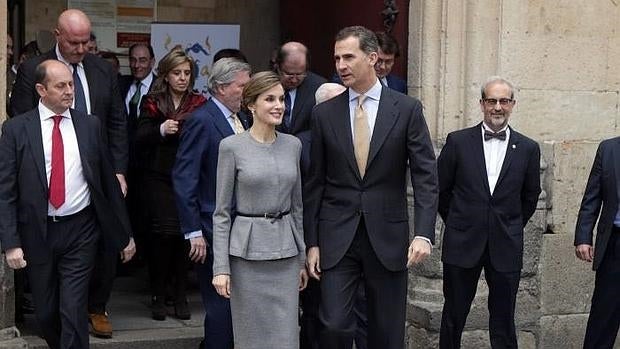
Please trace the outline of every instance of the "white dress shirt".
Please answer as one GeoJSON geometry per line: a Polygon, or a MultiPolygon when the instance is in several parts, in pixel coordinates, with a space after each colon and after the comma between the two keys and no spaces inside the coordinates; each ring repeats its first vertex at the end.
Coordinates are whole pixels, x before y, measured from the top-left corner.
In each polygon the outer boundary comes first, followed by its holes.
{"type": "MultiPolygon", "coordinates": [[[[90,203],[90,194],[86,180],[84,176],[77,139],[70,112],[67,110],[60,115],[64,116],[59,125],[63,141],[64,155],[65,191],[65,202],[57,209],[48,202],[48,215],[53,216],[61,216],[74,214],[86,208],[90,203]]],[[[48,187],[51,173],[52,141],[52,133],[54,124],[53,117],[55,113],[39,102],[38,106],[38,110],[40,118],[42,139],[45,161],[45,165],[48,187]]]]}
{"type": "MultiPolygon", "coordinates": [[[[373,131],[376,120],[382,88],[382,84],[377,79],[374,85],[364,94],[366,97],[363,103],[363,108],[366,113],[370,132],[369,136],[372,140],[373,131]]],[[[358,102],[358,96],[361,95],[349,87],[349,98],[350,118],[351,132],[354,140],[355,139],[354,128],[355,109],[357,108],[358,102]]]]}
{"type": "Polygon", "coordinates": [[[491,195],[492,195],[498,180],[505,156],[510,137],[510,130],[506,125],[501,131],[506,131],[506,139],[502,141],[502,140],[496,138],[492,138],[486,141],[484,139],[484,134],[485,130],[493,132],[483,121],[481,131],[481,136],[483,139],[483,144],[487,177],[491,195]]]}
{"type": "MultiPolygon", "coordinates": [[[[151,85],[154,76],[152,70],[144,79],[140,81],[140,86],[139,84],[140,92],[140,97],[138,101],[137,116],[140,116],[141,111],[139,107],[142,99],[144,95],[148,93],[148,90],[151,85]]],[[[129,116],[130,109],[129,111],[129,104],[132,98],[136,92],[137,88],[136,80],[134,79],[131,84],[125,99],[126,112],[129,116]]]]}
{"type": "MultiPolygon", "coordinates": [[[[83,62],[79,62],[77,67],[78,69],[78,75],[82,84],[84,92],[87,110],[87,114],[91,114],[91,109],[92,111],[91,105],[88,82],[86,76],[84,68],[83,62]]],[[[58,43],[55,47],[55,52],[58,60],[66,64],[73,75],[73,66],[67,61],[62,56],[58,48],[58,43]]],[[[73,103],[72,108],[75,108],[75,97],[73,103]]]]}
{"type": "Polygon", "coordinates": [[[290,97],[291,101],[290,110],[290,115],[292,121],[293,119],[293,111],[295,103],[296,97],[297,88],[286,91],[285,93],[288,93],[290,97]]]}

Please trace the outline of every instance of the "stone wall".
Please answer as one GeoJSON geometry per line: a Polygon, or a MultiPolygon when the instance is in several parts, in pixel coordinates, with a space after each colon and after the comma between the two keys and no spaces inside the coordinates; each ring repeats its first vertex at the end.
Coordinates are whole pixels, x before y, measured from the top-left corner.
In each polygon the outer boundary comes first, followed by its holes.
{"type": "MultiPolygon", "coordinates": [[[[279,45],[280,36],[279,23],[279,0],[258,0],[254,1],[234,0],[157,0],[157,21],[168,22],[215,23],[237,23],[241,25],[240,40],[240,48],[246,55],[255,70],[262,70],[267,69],[267,63],[273,49],[279,45]]],[[[55,28],[58,15],[66,8],[67,0],[50,0],[38,2],[30,1],[26,2],[26,29],[25,42],[36,39],[38,31],[50,31],[55,28]]]]}
{"type": "MultiPolygon", "coordinates": [[[[478,104],[480,84],[490,75],[501,75],[513,81],[517,88],[517,102],[510,124],[539,142],[547,169],[543,175],[544,196],[534,217],[526,229],[525,263],[517,307],[517,324],[521,348],[581,348],[594,280],[590,265],[577,260],[574,255],[573,234],[579,205],[597,145],[600,140],[618,135],[620,83],[620,3],[614,0],[593,2],[586,0],[565,1],[545,0],[451,0],[433,1],[411,0],[409,11],[409,93],[423,100],[427,122],[439,149],[449,132],[478,123],[482,117],[478,104]]],[[[408,348],[436,348],[443,299],[441,293],[440,238],[433,258],[412,273],[408,323],[408,348]]],[[[487,348],[488,340],[485,284],[482,280],[463,337],[463,348],[487,348]]],[[[442,229],[438,224],[438,237],[442,229]]]]}

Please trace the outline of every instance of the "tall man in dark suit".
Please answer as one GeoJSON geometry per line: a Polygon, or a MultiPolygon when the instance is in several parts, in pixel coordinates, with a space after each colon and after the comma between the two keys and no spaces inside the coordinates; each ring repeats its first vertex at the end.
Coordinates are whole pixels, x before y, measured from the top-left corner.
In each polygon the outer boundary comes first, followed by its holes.
{"type": "Polygon", "coordinates": [[[378,77],[383,85],[402,93],[407,94],[407,85],[404,79],[391,73],[393,67],[396,59],[400,57],[400,51],[398,43],[394,37],[387,33],[383,32],[376,32],[379,45],[378,58],[375,68],[378,77]]]}
{"type": "Polygon", "coordinates": [[[407,284],[407,266],[419,262],[430,254],[434,233],[438,190],[434,152],[420,102],[413,98],[383,87],[378,80],[374,69],[377,59],[378,44],[374,33],[363,27],[346,27],[337,34],[334,55],[337,72],[349,91],[314,107],[313,116],[311,158],[312,168],[304,200],[305,208],[304,224],[306,242],[309,247],[307,263],[311,276],[321,279],[321,294],[320,317],[325,329],[321,338],[321,348],[348,348],[355,330],[354,302],[358,284],[364,282],[367,300],[368,324],[368,348],[403,348],[405,323],[407,284]],[[410,170],[414,190],[415,236],[410,244],[406,191],[406,169],[410,170]]]}
{"type": "MultiPolygon", "coordinates": [[[[42,55],[24,62],[19,68],[11,99],[12,115],[17,115],[35,108],[38,102],[34,79],[36,66],[44,60],[56,59],[67,65],[73,74],[75,91],[74,108],[84,113],[98,116],[102,125],[102,135],[112,159],[112,164],[123,193],[127,190],[125,175],[127,167],[128,155],[126,116],[118,88],[117,75],[113,70],[111,64],[95,55],[88,53],[88,44],[91,32],[90,19],[82,12],[74,8],[62,12],[58,19],[57,27],[54,31],[57,43],[53,49],[42,55]]],[[[92,277],[89,298],[89,311],[93,334],[103,337],[112,337],[112,327],[108,320],[105,307],[110,296],[118,258],[116,252],[105,248],[106,244],[101,242],[98,250],[97,263],[92,277]]]]}
{"type": "Polygon", "coordinates": [[[535,210],[540,191],[540,151],[537,143],[509,127],[508,122],[515,103],[513,85],[501,77],[492,77],[481,88],[480,108],[484,116],[483,122],[473,127],[450,133],[438,159],[438,170],[440,187],[439,212],[446,225],[443,240],[443,290],[445,301],[442,316],[440,338],[440,348],[459,348],[463,329],[475,294],[479,277],[483,268],[489,289],[488,304],[490,315],[489,327],[491,346],[495,348],[517,348],[514,313],[523,255],[523,229],[535,210]]]}
{"type": "Polygon", "coordinates": [[[9,266],[16,269],[28,267],[36,315],[44,338],[51,348],[88,348],[87,294],[89,275],[95,263],[96,246],[100,234],[107,236],[111,248],[121,252],[124,262],[132,258],[134,248],[122,249],[129,244],[130,229],[121,192],[109,161],[109,153],[101,135],[99,120],[70,108],[73,101],[73,77],[66,65],[54,60],[47,60],[36,68],[34,78],[37,91],[41,98],[36,108],[4,123],[0,142],[0,204],[0,241],[9,266]]]}
{"type": "Polygon", "coordinates": [[[213,223],[212,218],[215,207],[215,194],[217,162],[220,142],[225,137],[242,132],[248,127],[247,120],[240,114],[242,90],[250,78],[250,65],[233,58],[223,58],[214,63],[208,82],[209,92],[212,96],[206,104],[198,109],[186,120],[181,133],[177,157],[172,176],[177,200],[181,229],[186,239],[190,240],[190,258],[197,263],[197,271],[205,313],[204,327],[205,337],[202,349],[231,349],[233,345],[233,335],[229,300],[218,295],[211,282],[213,275],[213,254],[212,250],[213,234],[213,223]]]}
{"type": "Polygon", "coordinates": [[[140,114],[140,104],[144,95],[148,93],[155,78],[153,71],[155,60],[153,48],[148,44],[134,44],[129,49],[129,64],[132,75],[122,76],[119,81],[121,95],[124,100],[127,116],[127,128],[129,152],[127,179],[129,189],[126,199],[135,238],[139,248],[137,256],[141,257],[141,251],[149,250],[145,247],[146,239],[146,215],[141,198],[141,182],[145,158],[138,153],[135,145],[137,125],[140,114]]]}
{"type": "Polygon", "coordinates": [[[315,104],[315,93],[318,87],[327,81],[322,77],[310,71],[309,70],[310,57],[308,49],[302,44],[298,42],[287,42],[280,47],[276,61],[277,66],[276,71],[279,75],[280,79],[285,91],[285,109],[283,117],[283,122],[278,127],[278,131],[295,135],[303,131],[309,130],[311,125],[310,120],[311,111],[315,104]]]}
{"type": "Polygon", "coordinates": [[[576,225],[575,238],[576,254],[579,259],[589,262],[593,262],[593,268],[596,272],[596,278],[589,317],[584,341],[583,348],[613,348],[620,324],[620,303],[618,295],[620,294],[620,280],[618,276],[620,272],[620,208],[619,204],[620,196],[620,136],[604,141],[599,145],[584,193],[576,225]],[[593,231],[598,219],[595,248],[593,246],[593,231]]]}

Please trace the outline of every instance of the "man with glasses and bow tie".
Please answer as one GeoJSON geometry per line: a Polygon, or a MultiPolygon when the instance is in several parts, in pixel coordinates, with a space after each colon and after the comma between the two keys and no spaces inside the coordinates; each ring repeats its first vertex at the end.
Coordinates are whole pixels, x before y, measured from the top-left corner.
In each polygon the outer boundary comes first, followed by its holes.
{"type": "Polygon", "coordinates": [[[280,132],[296,135],[302,131],[306,131],[310,129],[310,115],[315,103],[315,93],[319,86],[326,82],[326,79],[314,73],[309,71],[310,57],[308,49],[302,43],[290,41],[284,44],[280,48],[276,60],[276,72],[280,75],[280,80],[285,91],[285,109],[282,122],[277,128],[280,132]]]}
{"type": "Polygon", "coordinates": [[[490,315],[489,328],[491,348],[517,348],[517,342],[514,318],[516,298],[523,261],[523,229],[535,210],[540,191],[540,150],[537,143],[507,126],[515,102],[513,84],[500,77],[491,77],[481,88],[480,108],[483,114],[483,121],[475,126],[450,133],[438,159],[438,170],[440,190],[438,211],[445,224],[442,249],[444,303],[440,333],[440,348],[460,348],[461,336],[472,301],[475,296],[479,277],[483,268],[489,290],[488,305],[490,315]]]}
{"type": "Polygon", "coordinates": [[[50,348],[89,348],[87,301],[90,274],[96,262],[97,241],[104,236],[109,248],[120,254],[123,261],[129,261],[135,252],[130,241],[130,229],[122,194],[109,159],[109,153],[102,136],[100,120],[70,108],[73,102],[74,89],[72,73],[66,65],[56,60],[47,60],[37,66],[34,77],[35,86],[40,98],[37,107],[4,123],[0,140],[0,215],[0,242],[10,268],[19,269],[28,266],[36,316],[41,333],[50,348]]]}

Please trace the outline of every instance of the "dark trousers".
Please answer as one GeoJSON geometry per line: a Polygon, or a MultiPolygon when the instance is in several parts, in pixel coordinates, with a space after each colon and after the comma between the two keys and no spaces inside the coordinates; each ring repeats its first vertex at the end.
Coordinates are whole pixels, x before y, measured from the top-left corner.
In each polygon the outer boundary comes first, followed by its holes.
{"type": "MultiPolygon", "coordinates": [[[[87,305],[88,285],[90,273],[93,267],[98,236],[98,230],[94,214],[88,209],[62,222],[48,222],[47,241],[53,260],[43,264],[29,264],[29,275],[35,309],[35,313],[43,337],[51,349],[71,349],[76,348],[85,349],[89,348],[87,305]]],[[[24,253],[28,257],[28,250],[24,253]]]]}
{"type": "Polygon", "coordinates": [[[344,257],[332,268],[323,270],[321,282],[321,302],[319,312],[319,316],[323,325],[323,331],[321,337],[321,349],[350,349],[354,338],[357,326],[357,319],[355,313],[355,304],[358,297],[358,286],[363,282],[366,300],[368,323],[368,331],[367,342],[369,348],[394,349],[404,349],[404,342],[407,284],[407,270],[395,271],[387,270],[378,259],[370,243],[363,219],[359,225],[354,239],[344,257]]]}
{"type": "Polygon", "coordinates": [[[490,343],[492,348],[517,348],[517,342],[514,318],[516,299],[520,278],[520,271],[512,272],[500,272],[494,269],[490,262],[487,250],[479,265],[472,268],[465,268],[443,263],[443,291],[445,300],[442,315],[440,334],[440,349],[461,348],[461,337],[471,305],[476,293],[477,284],[483,267],[489,291],[488,298],[490,343]]]}
{"type": "Polygon", "coordinates": [[[211,248],[208,248],[207,257],[204,264],[196,264],[196,270],[203,303],[205,309],[204,330],[204,349],[233,349],[233,334],[231,313],[229,300],[219,295],[216,291],[212,284],[213,274],[213,252],[211,248]]]}
{"type": "Polygon", "coordinates": [[[97,244],[96,257],[97,262],[94,267],[90,282],[88,296],[88,313],[104,314],[112,291],[113,284],[116,274],[119,254],[106,246],[103,235],[97,244]]]}
{"type": "MultiPolygon", "coordinates": [[[[307,287],[300,294],[300,306],[302,310],[302,314],[300,320],[300,349],[319,349],[322,326],[319,317],[320,293],[320,282],[310,277],[307,287]]],[[[366,303],[365,288],[362,282],[359,284],[354,309],[357,324],[354,339],[356,349],[367,349],[367,333],[368,321],[366,311],[366,303]]]]}
{"type": "Polygon", "coordinates": [[[189,264],[189,246],[188,242],[181,234],[177,235],[152,234],[149,245],[151,249],[150,255],[153,256],[150,265],[152,270],[150,271],[152,290],[152,295],[163,302],[166,295],[166,288],[168,283],[173,279],[173,296],[175,302],[186,302],[187,275],[189,264]]]}
{"type": "Polygon", "coordinates": [[[614,228],[608,242],[604,257],[596,272],[595,284],[591,307],[587,325],[583,348],[588,349],[594,349],[613,348],[620,324],[620,236],[620,229],[614,228]]]}

